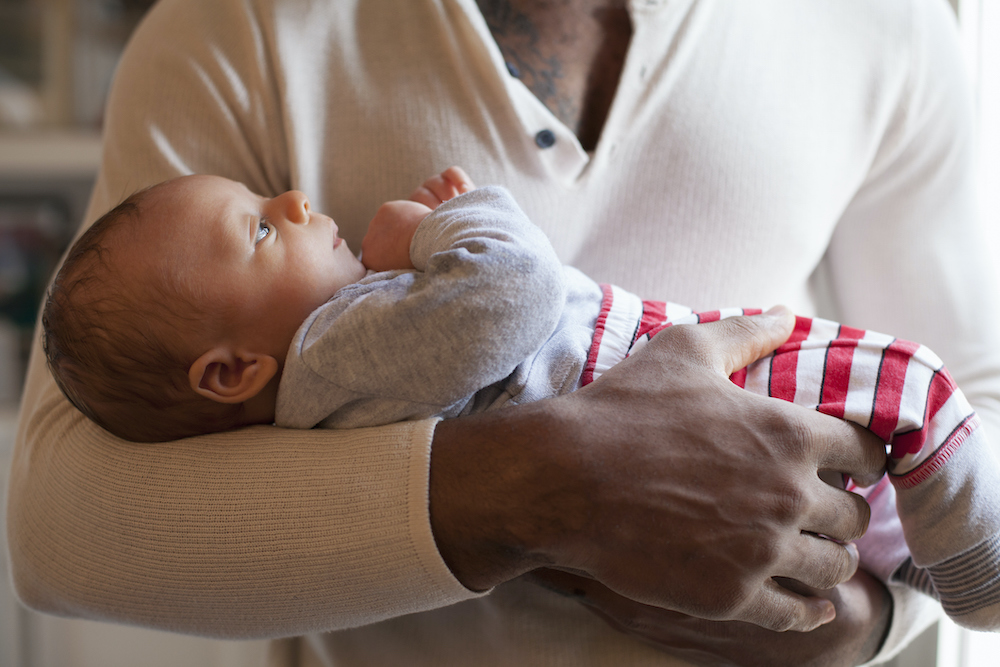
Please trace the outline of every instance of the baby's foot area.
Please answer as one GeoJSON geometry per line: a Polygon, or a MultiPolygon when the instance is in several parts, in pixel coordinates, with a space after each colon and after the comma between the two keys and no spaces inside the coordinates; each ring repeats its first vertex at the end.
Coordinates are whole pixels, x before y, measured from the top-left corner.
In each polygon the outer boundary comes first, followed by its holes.
{"type": "Polygon", "coordinates": [[[939,600],[945,612],[958,624],[971,630],[986,631],[1000,631],[1000,569],[996,568],[1000,556],[1000,533],[973,547],[942,562],[925,568],[918,567],[909,559],[900,567],[893,579],[939,600]]]}
{"type": "Polygon", "coordinates": [[[1000,629],[1000,467],[981,428],[968,435],[943,466],[911,488],[896,485],[898,512],[914,565],[928,572],[944,608],[959,624],[976,629],[1000,629]]]}

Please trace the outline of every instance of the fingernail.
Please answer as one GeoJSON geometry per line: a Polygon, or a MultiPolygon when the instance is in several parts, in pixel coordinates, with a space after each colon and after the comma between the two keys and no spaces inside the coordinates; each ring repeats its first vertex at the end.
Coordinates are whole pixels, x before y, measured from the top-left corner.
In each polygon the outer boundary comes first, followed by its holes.
{"type": "Polygon", "coordinates": [[[764,313],[766,315],[776,315],[783,314],[788,311],[787,307],[781,304],[773,306],[764,313]]]}
{"type": "Polygon", "coordinates": [[[832,622],[836,617],[836,608],[831,602],[828,606],[823,618],[822,624],[826,624],[832,622]]]}

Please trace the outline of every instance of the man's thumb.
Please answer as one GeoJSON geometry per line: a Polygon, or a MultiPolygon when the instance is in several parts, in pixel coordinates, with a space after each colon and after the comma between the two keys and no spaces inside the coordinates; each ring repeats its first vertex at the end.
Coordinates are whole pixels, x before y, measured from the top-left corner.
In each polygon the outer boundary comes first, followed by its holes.
{"type": "Polygon", "coordinates": [[[723,365],[719,370],[728,376],[769,354],[786,342],[792,333],[795,323],[795,317],[789,309],[783,306],[775,306],[763,314],[728,318],[720,321],[702,326],[710,326],[714,328],[713,334],[718,342],[718,349],[721,353],[718,358],[723,365]]]}

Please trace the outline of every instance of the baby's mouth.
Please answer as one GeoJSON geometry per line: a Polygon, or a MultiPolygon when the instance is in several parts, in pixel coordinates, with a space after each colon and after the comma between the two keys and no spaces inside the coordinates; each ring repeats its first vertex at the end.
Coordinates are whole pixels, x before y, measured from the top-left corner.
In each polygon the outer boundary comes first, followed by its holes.
{"type": "Polygon", "coordinates": [[[331,220],[331,231],[333,239],[332,240],[332,248],[336,249],[343,243],[343,239],[338,236],[339,229],[337,225],[331,220]]]}

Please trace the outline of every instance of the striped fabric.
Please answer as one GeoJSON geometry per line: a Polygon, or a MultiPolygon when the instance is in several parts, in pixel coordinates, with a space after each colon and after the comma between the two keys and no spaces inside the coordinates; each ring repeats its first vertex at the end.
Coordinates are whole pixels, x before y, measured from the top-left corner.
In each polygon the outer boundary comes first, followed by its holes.
{"type": "MultiPolygon", "coordinates": [[[[874,332],[852,328],[825,319],[797,317],[791,338],[774,353],[731,375],[733,382],[749,391],[799,404],[866,427],[890,445],[888,469],[896,487],[911,488],[938,471],[979,424],[979,419],[937,356],[927,347],[874,332]]],[[[700,313],[671,302],[643,301],[631,293],[611,285],[602,285],[604,299],[582,384],[587,384],[618,362],[643,347],[652,337],[669,326],[712,322],[734,316],[759,314],[761,310],[734,308],[700,313]]]]}
{"type": "Polygon", "coordinates": [[[971,614],[988,607],[1000,605],[1000,572],[995,564],[1000,560],[1000,536],[995,536],[986,542],[935,565],[924,568],[916,566],[911,559],[907,559],[896,572],[893,579],[940,600],[944,609],[949,616],[957,618],[971,614]]]}
{"type": "MultiPolygon", "coordinates": [[[[995,504],[990,497],[971,494],[968,485],[957,484],[957,496],[937,496],[955,482],[923,484],[940,472],[980,425],[979,419],[935,353],[922,345],[816,318],[798,317],[789,341],[768,356],[731,375],[733,383],[755,393],[785,400],[861,425],[882,438],[887,445],[890,486],[884,483],[865,489],[847,486],[873,503],[892,500],[893,494],[879,496],[887,487],[907,496],[918,514],[930,513],[918,520],[902,511],[874,511],[869,531],[877,536],[879,554],[898,554],[884,568],[885,555],[873,556],[874,572],[939,599],[945,611],[960,624],[975,629],[998,629],[1000,622],[1000,535],[991,521],[981,519],[995,509],[978,507],[980,514],[972,517],[969,507],[995,504]],[[930,544],[948,540],[956,533],[972,547],[956,541],[945,554],[926,567],[917,566],[909,553],[926,555],[930,544]],[[928,507],[912,504],[916,499],[939,498],[928,507]],[[931,514],[950,521],[945,529],[931,514]]],[[[588,384],[617,363],[646,345],[656,334],[673,325],[707,323],[734,316],[759,314],[760,310],[734,308],[700,313],[674,303],[645,301],[615,286],[603,285],[603,305],[581,384],[588,384]]],[[[962,462],[956,474],[961,478],[970,463],[962,462]]],[[[867,565],[866,550],[862,550],[862,563],[867,565]]],[[[991,479],[983,468],[983,480],[991,479]]]]}

